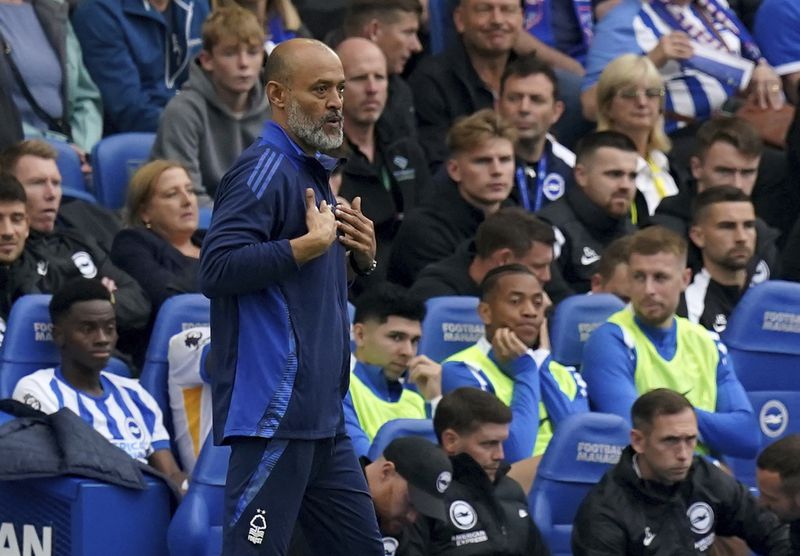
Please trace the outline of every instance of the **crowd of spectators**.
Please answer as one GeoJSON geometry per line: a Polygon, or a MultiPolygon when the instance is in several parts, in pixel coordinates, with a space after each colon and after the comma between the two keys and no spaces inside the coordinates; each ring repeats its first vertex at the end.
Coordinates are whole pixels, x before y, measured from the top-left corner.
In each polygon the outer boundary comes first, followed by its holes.
{"type": "MultiPolygon", "coordinates": [[[[171,295],[198,292],[199,259],[204,237],[198,214],[213,207],[218,183],[248,145],[259,137],[271,114],[262,69],[273,48],[282,41],[315,35],[335,49],[345,72],[343,146],[327,153],[342,160],[329,181],[340,204],[357,203],[374,224],[378,248],[376,272],[354,278],[349,297],[355,307],[350,391],[344,401],[344,423],[359,456],[365,456],[381,424],[395,418],[435,418],[437,407],[472,403],[445,396],[466,386],[490,392],[511,409],[502,414],[504,457],[510,463],[540,457],[562,417],[591,409],[628,416],[636,397],[652,388],[691,389],[703,454],[753,458],[756,453],[755,417],[718,335],[748,287],[773,279],[800,280],[800,118],[792,113],[800,97],[800,12],[794,0],[762,0],[756,12],[752,3],[715,0],[348,0],[323,27],[316,18],[337,3],[295,0],[0,0],[0,301],[0,319],[6,320],[15,300],[28,293],[62,293],[53,315],[62,330],[73,305],[113,303],[114,335],[106,350],[126,360],[136,375],[142,363],[157,311],[171,295]],[[64,197],[54,141],[70,144],[91,184],[91,149],[104,137],[133,130],[155,134],[150,160],[130,175],[125,209],[117,213],[86,201],[64,197]],[[629,304],[590,336],[582,374],[550,357],[547,316],[568,296],[610,292],[629,304]],[[444,295],[476,295],[486,333],[475,345],[440,362],[416,353],[427,299],[444,295]],[[788,131],[782,148],[764,141],[764,130],[735,114],[750,104],[788,131]],[[429,1],[448,13],[452,39],[441,52],[431,52],[429,34],[445,32],[429,18],[429,1]],[[63,288],[82,276],[105,287],[70,298],[63,288]]],[[[38,372],[16,389],[20,401],[62,399],[56,391],[97,397],[105,388],[139,388],[94,369],[86,376],[70,372],[68,357],[59,369],[38,372]]],[[[456,479],[470,467],[460,455],[458,426],[439,423],[439,442],[454,459],[456,479]]],[[[418,548],[444,532],[426,515],[413,531],[418,548]]],[[[150,422],[153,445],[134,456],[147,458],[164,450],[166,431],[150,422]]],[[[182,478],[172,461],[155,458],[169,475],[182,478]]],[[[143,393],[141,407],[161,418],[143,393]]],[[[533,477],[523,471],[521,483],[528,488],[533,477]]]]}

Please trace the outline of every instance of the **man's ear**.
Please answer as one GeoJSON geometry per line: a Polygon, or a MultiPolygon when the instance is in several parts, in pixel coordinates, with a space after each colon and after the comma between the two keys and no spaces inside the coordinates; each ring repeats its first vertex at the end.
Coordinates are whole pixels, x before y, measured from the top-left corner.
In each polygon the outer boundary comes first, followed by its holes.
{"type": "Polygon", "coordinates": [[[565,105],[563,101],[557,100],[554,104],[554,116],[553,125],[555,125],[563,114],[565,109],[565,105]]]}
{"type": "Polygon", "coordinates": [[[691,225],[689,229],[689,238],[699,249],[703,249],[705,245],[705,239],[704,235],[703,230],[700,226],[696,225],[691,225]]]}
{"type": "Polygon", "coordinates": [[[382,29],[381,23],[377,18],[373,18],[364,25],[362,33],[364,37],[374,42],[380,36],[382,29]]]}
{"type": "Polygon", "coordinates": [[[645,434],[641,431],[635,428],[631,430],[630,437],[630,443],[634,451],[638,454],[644,452],[645,438],[645,434]]]}
{"type": "Polygon", "coordinates": [[[699,179],[702,164],[700,159],[696,156],[690,156],[690,168],[692,176],[695,180],[699,179]]]}
{"type": "Polygon", "coordinates": [[[392,479],[396,472],[396,468],[394,463],[388,460],[384,460],[381,465],[380,473],[381,481],[386,482],[392,479]]]}
{"type": "Polygon", "coordinates": [[[492,313],[490,305],[486,301],[481,301],[478,306],[478,314],[484,324],[485,325],[489,325],[492,321],[492,313]]]}
{"type": "Polygon", "coordinates": [[[575,181],[580,187],[585,188],[587,181],[587,170],[586,166],[582,163],[577,163],[573,170],[575,181]]]}
{"type": "Polygon", "coordinates": [[[496,267],[512,263],[513,251],[509,248],[501,248],[490,254],[489,259],[492,261],[493,267],[496,267]]]}
{"type": "Polygon", "coordinates": [[[683,269],[681,278],[682,280],[682,285],[681,292],[685,291],[688,286],[691,282],[692,278],[692,269],[688,267],[683,269]]]}
{"type": "Polygon", "coordinates": [[[284,85],[275,81],[269,81],[266,85],[266,91],[268,99],[271,105],[285,110],[287,103],[287,90],[284,85]]]}
{"type": "Polygon", "coordinates": [[[590,282],[591,286],[590,291],[595,293],[600,291],[602,287],[602,276],[598,273],[594,273],[591,277],[590,282]]]}
{"type": "Polygon", "coordinates": [[[452,429],[447,428],[443,431],[441,435],[441,445],[445,452],[449,455],[454,455],[457,453],[460,436],[452,429]]]}
{"type": "Polygon", "coordinates": [[[53,342],[57,347],[62,348],[64,345],[64,336],[63,331],[61,327],[53,323],[52,332],[53,342]]]}
{"type": "Polygon", "coordinates": [[[213,59],[212,54],[203,48],[198,55],[198,59],[203,70],[208,72],[212,72],[214,68],[213,59]]]}
{"type": "Polygon", "coordinates": [[[464,24],[462,15],[462,7],[460,3],[453,12],[453,20],[454,26],[458,34],[462,34],[464,30],[464,24]]]}
{"type": "Polygon", "coordinates": [[[447,172],[450,178],[456,183],[460,183],[461,179],[459,162],[454,158],[449,158],[446,162],[446,166],[447,172]]]}
{"type": "Polygon", "coordinates": [[[354,323],[352,326],[352,331],[354,342],[357,348],[363,346],[364,336],[364,327],[363,323],[354,323]]]}

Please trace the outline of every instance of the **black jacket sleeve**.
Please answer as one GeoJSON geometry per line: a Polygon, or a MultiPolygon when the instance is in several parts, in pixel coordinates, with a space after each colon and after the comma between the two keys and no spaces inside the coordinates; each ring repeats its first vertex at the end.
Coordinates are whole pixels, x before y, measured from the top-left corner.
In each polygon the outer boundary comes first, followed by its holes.
{"type": "Polygon", "coordinates": [[[112,279],[118,289],[114,292],[117,323],[120,330],[127,331],[144,329],[148,323],[151,310],[151,304],[141,286],[128,274],[113,264],[111,259],[97,249],[92,255],[99,270],[99,276],[112,279]]]}
{"type": "Polygon", "coordinates": [[[577,513],[573,526],[571,540],[573,556],[620,556],[627,553],[627,534],[625,528],[619,523],[600,497],[590,494],[581,505],[577,513]]]}

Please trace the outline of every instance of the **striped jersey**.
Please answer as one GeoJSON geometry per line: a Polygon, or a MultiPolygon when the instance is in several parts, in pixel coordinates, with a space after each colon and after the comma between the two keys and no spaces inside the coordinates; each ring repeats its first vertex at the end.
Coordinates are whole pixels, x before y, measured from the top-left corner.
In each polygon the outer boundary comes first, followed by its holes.
{"type": "Polygon", "coordinates": [[[63,377],[60,367],[37,371],[22,378],[16,385],[12,398],[48,414],[54,413],[62,408],[68,408],[112,443],[134,458],[144,462],[155,451],[169,448],[169,436],[163,424],[162,414],[154,399],[136,380],[115,375],[104,371],[100,373],[100,380],[104,393],[96,397],[76,390],[63,377]]]}

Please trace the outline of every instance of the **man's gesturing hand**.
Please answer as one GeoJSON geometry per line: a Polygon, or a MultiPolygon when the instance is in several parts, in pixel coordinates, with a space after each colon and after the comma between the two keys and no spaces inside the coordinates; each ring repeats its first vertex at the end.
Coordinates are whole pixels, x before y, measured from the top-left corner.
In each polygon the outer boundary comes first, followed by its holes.
{"type": "Polygon", "coordinates": [[[300,237],[289,241],[295,261],[299,264],[304,263],[323,254],[336,239],[336,219],[331,208],[325,200],[321,201],[319,208],[316,207],[314,190],[308,187],[305,192],[306,210],[305,218],[308,232],[300,237]]]}
{"type": "Polygon", "coordinates": [[[355,263],[359,269],[365,270],[369,268],[376,255],[376,242],[373,222],[361,212],[361,197],[355,197],[352,202],[352,207],[338,205],[335,212],[338,227],[341,233],[339,239],[344,246],[351,251],[355,263]]]}

